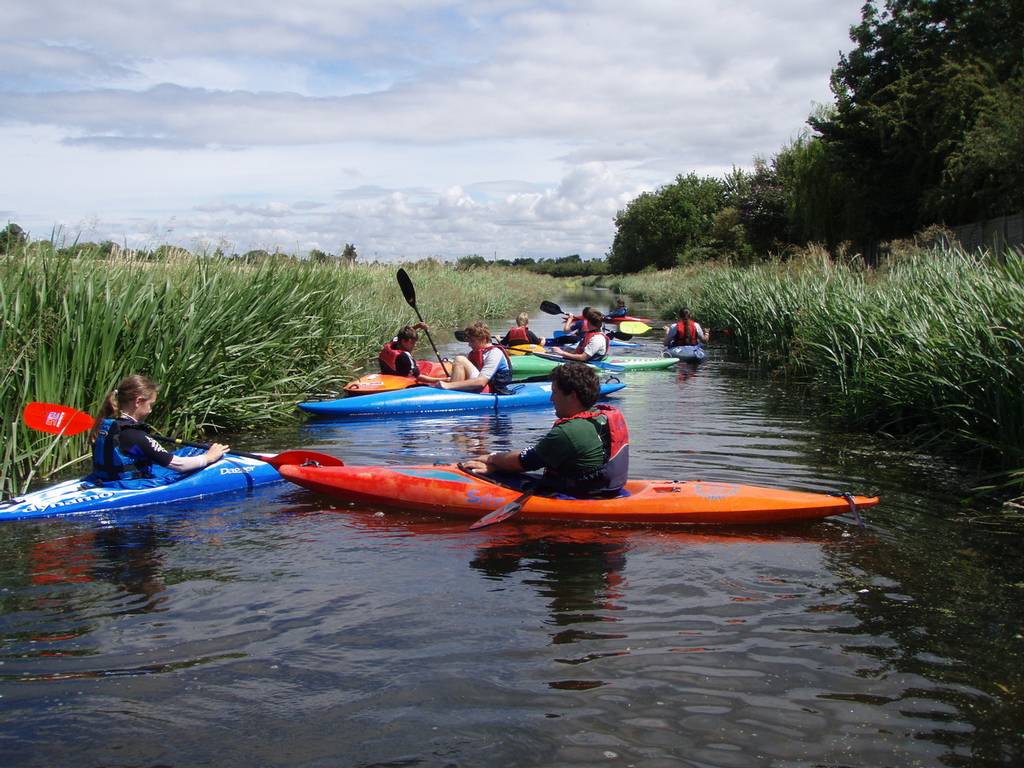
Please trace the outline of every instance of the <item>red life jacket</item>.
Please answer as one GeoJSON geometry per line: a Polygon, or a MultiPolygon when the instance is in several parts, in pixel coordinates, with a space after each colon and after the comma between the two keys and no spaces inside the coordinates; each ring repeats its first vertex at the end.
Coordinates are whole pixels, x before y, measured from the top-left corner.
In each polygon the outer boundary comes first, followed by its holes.
{"type": "Polygon", "coordinates": [[[695,321],[691,319],[686,321],[679,320],[676,324],[676,335],[672,345],[676,346],[694,346],[698,344],[698,339],[695,321]]]}
{"type": "MultiPolygon", "coordinates": [[[[400,356],[407,353],[399,347],[399,342],[396,338],[384,346],[378,356],[380,371],[382,374],[393,375],[397,375],[397,362],[400,356]]],[[[414,359],[411,371],[411,377],[416,377],[420,373],[414,359]]]]}
{"type": "Polygon", "coordinates": [[[509,345],[522,344],[531,343],[529,337],[527,328],[522,326],[517,326],[510,329],[506,335],[509,345]]]}
{"type": "Polygon", "coordinates": [[[596,335],[600,335],[604,337],[606,342],[606,348],[605,353],[595,356],[590,359],[597,360],[601,360],[607,355],[610,348],[611,342],[609,335],[600,330],[594,330],[586,332],[575,350],[575,354],[582,354],[590,340],[596,335]]]}
{"type": "Polygon", "coordinates": [[[593,410],[585,411],[555,421],[555,426],[574,419],[597,419],[603,417],[604,423],[597,422],[598,430],[605,448],[606,463],[601,467],[575,482],[583,489],[589,491],[618,491],[624,486],[628,478],[629,450],[629,435],[625,419],[619,410],[607,404],[596,404],[593,410]]]}
{"type": "Polygon", "coordinates": [[[498,393],[508,394],[507,389],[512,380],[512,367],[510,358],[506,350],[502,347],[494,345],[489,345],[480,349],[472,350],[467,356],[471,363],[479,370],[483,369],[483,359],[485,354],[492,349],[499,349],[507,362],[504,369],[500,368],[493,374],[487,385],[482,389],[481,393],[492,393],[492,384],[494,385],[493,390],[498,393]]]}

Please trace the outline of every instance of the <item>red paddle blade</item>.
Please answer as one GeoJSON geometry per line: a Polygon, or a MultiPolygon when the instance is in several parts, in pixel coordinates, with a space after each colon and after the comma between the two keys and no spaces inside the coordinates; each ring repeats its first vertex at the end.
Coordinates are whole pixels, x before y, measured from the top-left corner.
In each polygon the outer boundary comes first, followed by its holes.
{"type": "Polygon", "coordinates": [[[339,458],[323,453],[304,450],[290,450],[265,458],[266,462],[277,468],[287,465],[307,466],[311,465],[324,466],[344,466],[344,462],[339,458]]]}
{"type": "Polygon", "coordinates": [[[33,429],[54,434],[59,434],[68,436],[82,433],[92,428],[95,422],[94,418],[88,414],[63,405],[37,402],[31,402],[25,406],[23,413],[23,419],[26,425],[33,429]]]}

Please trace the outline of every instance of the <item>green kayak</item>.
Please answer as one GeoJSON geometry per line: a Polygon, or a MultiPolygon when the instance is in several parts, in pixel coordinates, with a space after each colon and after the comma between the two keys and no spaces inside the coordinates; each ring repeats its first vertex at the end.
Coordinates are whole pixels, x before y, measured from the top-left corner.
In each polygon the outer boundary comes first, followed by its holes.
{"type": "MultiPolygon", "coordinates": [[[[518,377],[542,375],[548,373],[561,362],[530,354],[532,355],[511,356],[513,376],[518,377]]],[[[654,370],[663,370],[671,368],[680,361],[676,358],[658,358],[609,356],[605,358],[604,362],[622,366],[627,371],[654,370]]]]}

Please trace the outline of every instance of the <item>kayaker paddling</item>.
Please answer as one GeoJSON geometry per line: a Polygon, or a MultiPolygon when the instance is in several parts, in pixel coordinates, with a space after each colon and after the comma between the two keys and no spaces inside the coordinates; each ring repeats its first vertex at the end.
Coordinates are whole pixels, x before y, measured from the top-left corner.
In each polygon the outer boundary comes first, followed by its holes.
{"type": "Polygon", "coordinates": [[[563,348],[555,348],[554,353],[573,361],[587,362],[601,360],[607,355],[610,344],[610,337],[602,331],[603,315],[595,309],[589,307],[584,310],[584,316],[585,329],[577,346],[573,351],[568,351],[563,348]]]}
{"type": "Polygon", "coordinates": [[[686,306],[678,311],[678,319],[676,323],[666,327],[666,333],[664,344],[666,348],[682,346],[695,346],[700,343],[706,343],[708,336],[700,324],[693,320],[690,311],[686,306]]]}
{"type": "Polygon", "coordinates": [[[142,488],[174,483],[188,473],[201,469],[221,459],[229,449],[228,445],[216,443],[197,455],[178,455],[167,451],[149,435],[150,428],[145,422],[156,402],[159,386],[145,376],[133,374],[126,377],[106,397],[90,435],[93,446],[93,473],[85,479],[107,487],[142,488]]]}
{"type": "Polygon", "coordinates": [[[395,337],[383,347],[378,356],[379,369],[382,374],[409,377],[421,383],[435,383],[443,380],[443,378],[429,375],[421,369],[413,354],[419,338],[418,330],[427,330],[427,323],[419,322],[414,325],[401,328],[395,337]]]}
{"type": "Polygon", "coordinates": [[[511,473],[525,473],[543,469],[540,488],[579,497],[599,497],[617,494],[625,484],[628,474],[628,430],[622,414],[616,409],[606,405],[595,405],[599,397],[600,383],[595,372],[582,363],[568,363],[556,367],[551,374],[551,400],[558,418],[548,433],[534,446],[518,451],[499,452],[468,460],[461,465],[465,470],[480,473],[502,472],[511,473]]]}

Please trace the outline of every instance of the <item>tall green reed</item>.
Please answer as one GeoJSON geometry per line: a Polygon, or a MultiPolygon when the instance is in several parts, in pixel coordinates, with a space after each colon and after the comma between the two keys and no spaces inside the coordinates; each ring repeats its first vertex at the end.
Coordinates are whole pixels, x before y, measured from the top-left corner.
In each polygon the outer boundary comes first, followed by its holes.
{"type": "MultiPolygon", "coordinates": [[[[323,265],[285,259],[254,264],[184,255],[153,261],[128,257],[101,258],[87,252],[72,258],[30,246],[0,258],[0,412],[5,427],[0,432],[0,497],[22,492],[28,481],[89,452],[84,436],[58,440],[30,431],[20,423],[20,410],[29,401],[57,402],[95,413],[105,394],[128,372],[143,372],[162,384],[154,426],[186,437],[209,431],[254,429],[295,417],[295,401],[333,391],[360,370],[399,326],[416,320],[396,283],[393,265],[323,265]]],[[[455,326],[481,318],[508,316],[552,293],[558,282],[545,276],[495,269],[461,272],[431,263],[410,268],[421,312],[433,327],[455,326]]]]}
{"type": "Polygon", "coordinates": [[[813,381],[832,410],[865,427],[916,434],[953,445],[982,450],[1004,469],[1024,465],[1024,281],[1024,253],[1009,252],[1001,259],[951,248],[904,253],[873,270],[815,258],[743,268],[715,265],[613,279],[611,287],[654,303],[666,317],[687,304],[704,325],[732,331],[739,354],[762,365],[813,381]]]}

